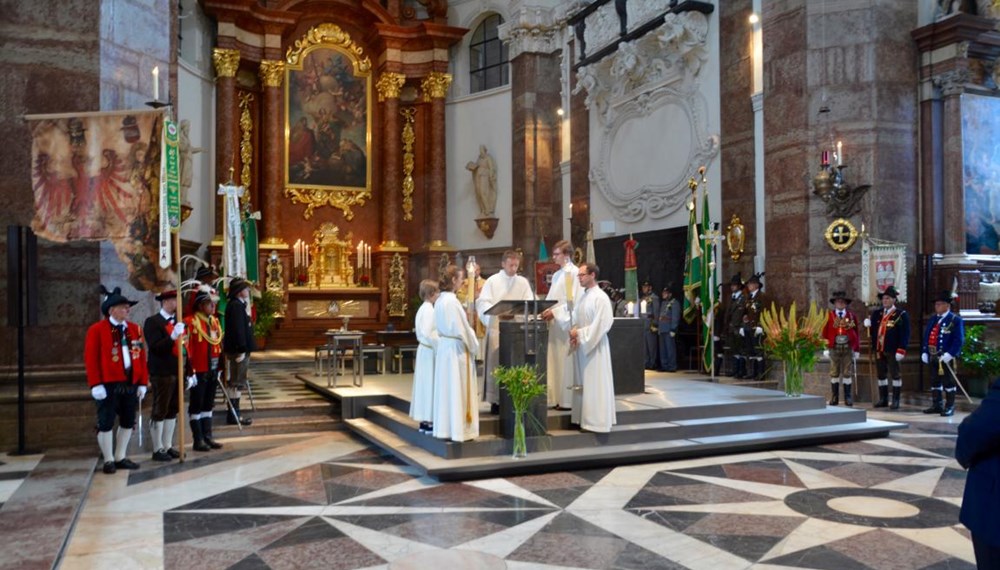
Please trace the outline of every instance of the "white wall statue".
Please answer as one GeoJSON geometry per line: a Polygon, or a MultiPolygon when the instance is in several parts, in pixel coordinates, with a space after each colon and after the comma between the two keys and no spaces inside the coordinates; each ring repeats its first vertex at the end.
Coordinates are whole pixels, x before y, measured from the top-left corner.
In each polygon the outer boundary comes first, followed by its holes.
{"type": "MultiPolygon", "coordinates": [[[[591,113],[591,180],[616,218],[627,223],[661,220],[682,208],[689,197],[687,182],[701,166],[709,164],[719,151],[719,135],[710,128],[718,124],[719,109],[710,107],[706,95],[718,95],[715,71],[702,81],[701,75],[711,57],[709,19],[698,11],[667,14],[661,27],[631,42],[622,42],[613,54],[578,70],[576,93],[585,92],[585,102],[591,113]]],[[[586,30],[592,24],[588,17],[586,30]]]]}

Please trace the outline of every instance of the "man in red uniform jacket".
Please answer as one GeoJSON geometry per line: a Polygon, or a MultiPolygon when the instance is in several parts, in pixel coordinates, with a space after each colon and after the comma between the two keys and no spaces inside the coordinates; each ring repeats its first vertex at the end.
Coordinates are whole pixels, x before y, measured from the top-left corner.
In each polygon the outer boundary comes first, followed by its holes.
{"type": "Polygon", "coordinates": [[[124,297],[118,287],[109,293],[102,285],[101,290],[106,296],[100,309],[106,318],[94,324],[89,328],[86,336],[84,357],[88,383],[93,397],[97,402],[97,440],[104,458],[103,472],[108,474],[115,473],[116,469],[138,469],[139,465],[126,458],[127,447],[135,422],[136,407],[146,394],[148,382],[147,356],[141,326],[127,321],[130,308],[137,303],[124,297]],[[117,414],[119,423],[117,447],[112,455],[114,420],[117,414]]]}
{"type": "Polygon", "coordinates": [[[853,406],[852,379],[852,356],[855,363],[860,354],[860,344],[857,316],[847,308],[851,301],[845,291],[835,291],[829,301],[835,306],[829,313],[828,319],[823,331],[823,335],[828,347],[824,351],[824,357],[831,361],[830,371],[832,395],[829,405],[839,405],[840,384],[844,384],[844,397],[846,406],[853,406]]]}

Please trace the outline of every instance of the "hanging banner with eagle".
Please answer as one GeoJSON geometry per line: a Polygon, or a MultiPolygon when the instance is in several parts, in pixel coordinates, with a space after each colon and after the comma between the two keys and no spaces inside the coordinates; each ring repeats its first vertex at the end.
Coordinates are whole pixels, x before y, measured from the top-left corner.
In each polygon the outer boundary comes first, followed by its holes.
{"type": "Polygon", "coordinates": [[[172,280],[173,272],[158,266],[161,139],[165,111],[132,110],[125,111],[26,116],[32,136],[32,183],[35,207],[32,230],[41,237],[54,242],[111,240],[119,257],[128,267],[130,284],[141,290],[151,290],[172,280]]]}

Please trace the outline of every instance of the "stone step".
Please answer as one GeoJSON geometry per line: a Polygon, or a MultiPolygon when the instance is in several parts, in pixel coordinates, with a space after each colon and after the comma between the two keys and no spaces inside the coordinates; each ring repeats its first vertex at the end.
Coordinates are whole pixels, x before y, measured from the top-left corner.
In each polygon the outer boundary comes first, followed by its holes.
{"type": "Polygon", "coordinates": [[[904,428],[903,424],[872,420],[828,426],[765,431],[690,439],[649,441],[639,444],[609,445],[586,449],[533,450],[530,440],[528,457],[514,460],[507,455],[445,459],[366,418],[353,418],[345,422],[356,433],[420,469],[425,473],[442,481],[507,476],[548,471],[590,468],[743,452],[886,436],[891,430],[904,428]]]}
{"type": "Polygon", "coordinates": [[[243,437],[295,433],[302,433],[324,431],[335,431],[345,429],[344,423],[339,418],[314,416],[298,417],[280,417],[260,418],[254,417],[252,425],[243,427],[242,432],[236,425],[226,425],[224,415],[221,419],[216,416],[213,422],[213,437],[220,438],[243,437]]]}

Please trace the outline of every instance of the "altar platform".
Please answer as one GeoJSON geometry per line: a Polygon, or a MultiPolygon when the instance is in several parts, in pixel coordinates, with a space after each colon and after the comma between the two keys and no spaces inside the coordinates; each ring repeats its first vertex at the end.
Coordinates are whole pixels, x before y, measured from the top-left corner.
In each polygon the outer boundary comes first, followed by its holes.
{"type": "Polygon", "coordinates": [[[657,461],[804,446],[841,441],[886,437],[889,431],[906,428],[905,424],[868,419],[864,408],[828,407],[824,398],[816,396],[786,397],[783,392],[753,387],[709,382],[706,376],[695,374],[646,372],[645,393],[616,396],[617,424],[607,435],[581,431],[570,426],[570,412],[549,410],[546,420],[548,435],[528,439],[528,457],[514,460],[510,457],[511,441],[499,437],[499,417],[480,411],[480,437],[473,441],[460,443],[439,440],[418,431],[418,424],[408,417],[412,374],[366,375],[364,387],[327,388],[325,378],[303,373],[298,377],[316,391],[340,401],[344,422],[354,432],[439,480],[460,480],[657,461]]]}

